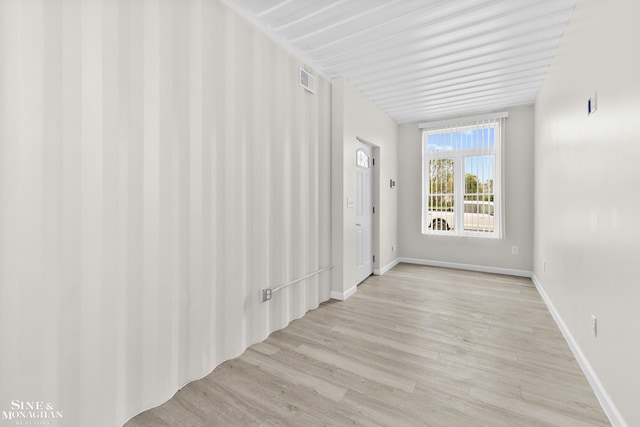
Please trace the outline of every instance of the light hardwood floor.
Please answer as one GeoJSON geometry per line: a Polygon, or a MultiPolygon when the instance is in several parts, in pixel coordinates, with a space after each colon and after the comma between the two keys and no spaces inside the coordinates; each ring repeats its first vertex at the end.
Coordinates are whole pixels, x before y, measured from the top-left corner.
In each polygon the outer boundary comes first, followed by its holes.
{"type": "Polygon", "coordinates": [[[126,427],[271,425],[312,426],[318,425],[451,426],[587,426],[610,425],[586,379],[531,281],[524,278],[404,264],[400,264],[383,276],[373,276],[360,285],[356,294],[344,302],[329,301],[260,343],[252,346],[241,356],[222,364],[206,377],[184,387],[169,401],[132,419],[126,427]]]}

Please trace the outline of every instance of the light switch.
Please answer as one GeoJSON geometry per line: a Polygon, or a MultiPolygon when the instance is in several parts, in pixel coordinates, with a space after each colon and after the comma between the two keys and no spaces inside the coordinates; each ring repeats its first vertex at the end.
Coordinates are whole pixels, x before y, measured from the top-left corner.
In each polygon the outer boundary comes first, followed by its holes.
{"type": "Polygon", "coordinates": [[[592,97],[588,99],[587,105],[588,109],[588,115],[590,115],[596,112],[597,110],[597,90],[592,97]]]}

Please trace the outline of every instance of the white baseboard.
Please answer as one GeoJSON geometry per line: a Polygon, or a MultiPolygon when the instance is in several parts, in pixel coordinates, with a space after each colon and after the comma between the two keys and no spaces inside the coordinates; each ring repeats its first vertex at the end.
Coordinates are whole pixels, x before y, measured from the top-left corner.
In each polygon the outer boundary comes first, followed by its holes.
{"type": "Polygon", "coordinates": [[[421,259],[401,257],[397,260],[400,262],[414,264],[448,268],[492,273],[525,277],[532,277],[531,271],[513,269],[475,265],[456,263],[421,259]]]}
{"type": "Polygon", "coordinates": [[[591,366],[582,351],[546,293],[542,285],[536,276],[532,273],[531,277],[538,291],[569,346],[574,356],[578,362],[586,378],[591,386],[605,413],[614,427],[627,427],[627,424],[613,402],[591,366]]]}
{"type": "Polygon", "coordinates": [[[343,293],[335,291],[331,291],[330,295],[332,299],[341,300],[341,301],[345,300],[351,296],[355,293],[357,289],[357,285],[354,285],[354,286],[343,293]]]}
{"type": "Polygon", "coordinates": [[[396,257],[396,259],[384,266],[380,269],[374,269],[373,274],[376,275],[383,275],[394,267],[399,263],[400,263],[400,259],[396,257]]]}

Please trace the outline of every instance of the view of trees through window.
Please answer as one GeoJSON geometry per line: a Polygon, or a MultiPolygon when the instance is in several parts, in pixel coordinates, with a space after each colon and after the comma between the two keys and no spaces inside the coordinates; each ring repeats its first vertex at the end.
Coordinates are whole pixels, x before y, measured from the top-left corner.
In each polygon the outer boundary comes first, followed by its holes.
{"type": "Polygon", "coordinates": [[[454,160],[450,159],[438,159],[430,161],[430,186],[428,207],[432,210],[448,210],[454,206],[454,160]]]}
{"type": "MultiPolygon", "coordinates": [[[[494,202],[494,180],[493,176],[494,162],[494,156],[472,156],[464,158],[465,164],[465,178],[464,201],[481,201],[494,202]]],[[[448,210],[454,206],[455,176],[455,172],[454,159],[437,159],[429,161],[430,179],[429,198],[428,207],[432,210],[448,210]]]]}

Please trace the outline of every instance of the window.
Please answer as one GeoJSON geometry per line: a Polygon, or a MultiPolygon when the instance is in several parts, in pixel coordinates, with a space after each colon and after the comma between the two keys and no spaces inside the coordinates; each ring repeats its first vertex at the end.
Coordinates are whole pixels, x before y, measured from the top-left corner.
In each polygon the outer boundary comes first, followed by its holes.
{"type": "Polygon", "coordinates": [[[501,192],[501,148],[503,121],[507,114],[490,119],[484,118],[474,123],[463,121],[459,123],[433,123],[420,125],[423,129],[423,195],[422,230],[423,234],[431,234],[498,238],[502,237],[501,192]]]}
{"type": "Polygon", "coordinates": [[[369,157],[367,153],[364,150],[360,149],[361,150],[357,150],[357,166],[367,168],[369,168],[369,157]]]}

